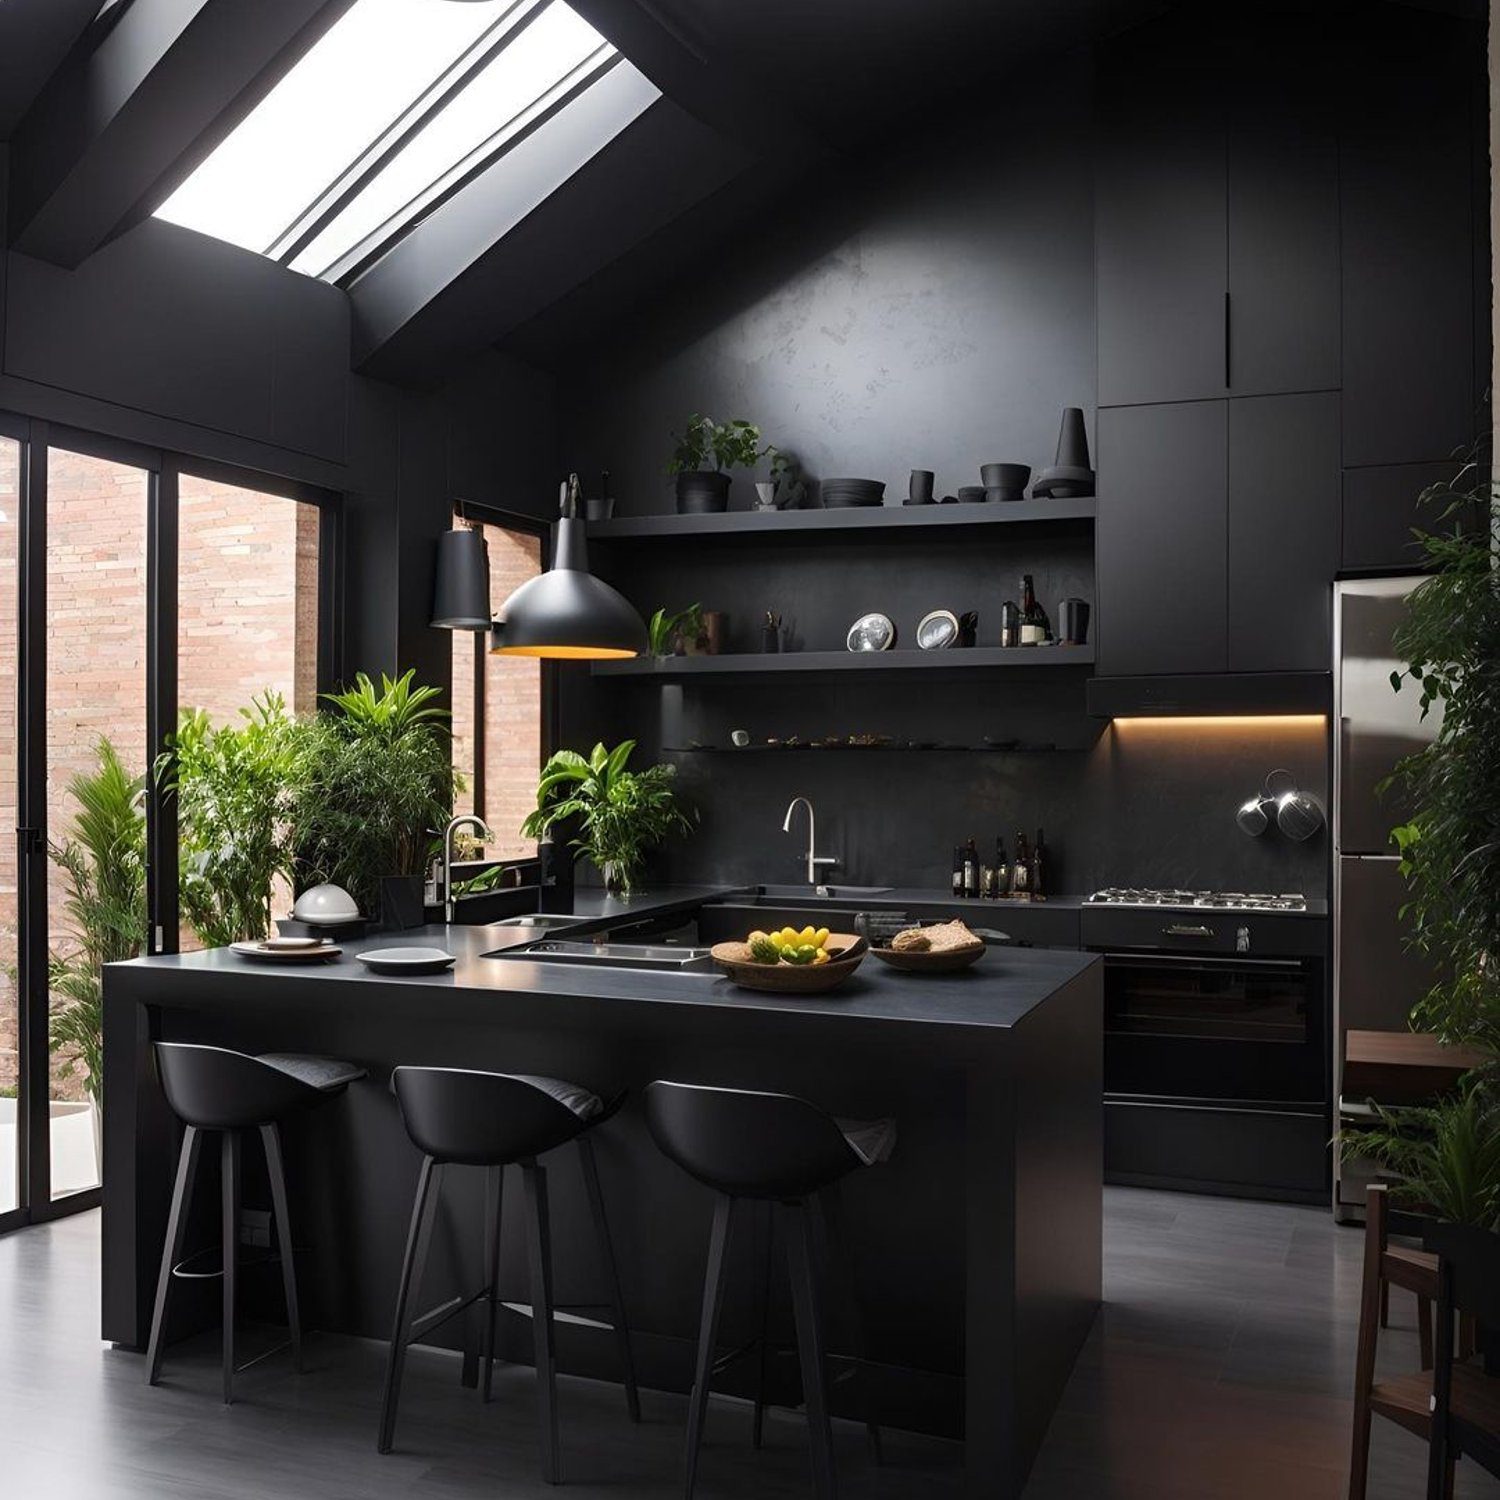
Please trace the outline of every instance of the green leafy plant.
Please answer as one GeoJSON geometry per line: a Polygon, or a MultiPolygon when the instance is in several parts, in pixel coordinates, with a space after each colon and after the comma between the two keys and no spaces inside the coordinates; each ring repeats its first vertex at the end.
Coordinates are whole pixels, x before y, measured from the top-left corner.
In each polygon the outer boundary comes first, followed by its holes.
{"type": "Polygon", "coordinates": [[[1495,567],[1495,549],[1500,546],[1500,515],[1491,486],[1471,462],[1453,482],[1425,490],[1421,502],[1439,515],[1438,529],[1416,533],[1434,572],[1414,589],[1394,646],[1406,669],[1392,674],[1393,689],[1418,691],[1423,718],[1442,712],[1430,744],[1401,761],[1390,781],[1400,784],[1414,808],[1410,821],[1392,831],[1410,893],[1402,912],[1411,946],[1436,961],[1442,974],[1414,1008],[1413,1023],[1449,1042],[1500,1048],[1500,576],[1495,567]],[[1474,526],[1476,513],[1488,523],[1474,526]]]}
{"type": "Polygon", "coordinates": [[[743,419],[736,419],[720,424],[710,417],[695,413],[690,415],[681,434],[673,433],[675,448],[666,468],[669,474],[709,470],[720,471],[732,467],[752,468],[770,449],[761,447],[761,432],[757,425],[743,419]]]}
{"type": "Polygon", "coordinates": [[[694,824],[673,791],[674,767],[659,764],[640,771],[628,771],[627,764],[636,747],[635,740],[625,740],[611,750],[598,743],[587,758],[572,750],[556,751],[543,768],[538,787],[537,806],[522,825],[522,836],[539,839],[576,821],[578,830],[570,846],[587,855],[601,872],[609,889],[631,890],[647,850],[673,833],[687,833],[694,824]]]}
{"type": "Polygon", "coordinates": [[[648,626],[648,648],[651,655],[660,657],[673,654],[679,640],[695,641],[702,632],[702,604],[694,603],[678,613],[669,613],[664,607],[654,611],[648,626]]]}
{"type": "Polygon", "coordinates": [[[1377,1125],[1349,1133],[1349,1145],[1371,1158],[1391,1174],[1393,1199],[1409,1209],[1451,1222],[1500,1232],[1500,1105],[1490,1080],[1478,1073],[1467,1076],[1457,1093],[1431,1106],[1394,1108],[1377,1107],[1377,1125]]]}
{"type": "Polygon", "coordinates": [[[209,947],[265,938],[270,929],[272,888],[276,877],[290,872],[290,851],[287,836],[287,790],[295,757],[296,726],[279,692],[266,691],[238,712],[237,722],[216,727],[203,710],[183,709],[167,752],[157,764],[162,787],[177,801],[180,857],[179,888],[183,914],[199,940],[209,947]]]}
{"type": "Polygon", "coordinates": [[[50,1045],[68,1073],[82,1071],[84,1088],[96,1105],[102,1104],[102,971],[105,964],[138,956],[146,942],[147,928],[144,778],[129,775],[110,741],[102,739],[97,746],[97,770],[72,777],[67,790],[79,806],[70,834],[48,852],[66,880],[65,914],[71,931],[68,943],[49,952],[49,987],[55,1003],[50,1018],[50,1045]]]}
{"type": "Polygon", "coordinates": [[[395,680],[383,675],[379,687],[361,673],[350,690],[324,696],[330,706],[300,727],[291,776],[290,820],[293,838],[294,880],[299,889],[328,880],[347,889],[366,913],[378,912],[382,877],[424,875],[437,832],[450,816],[457,779],[453,770],[449,713],[434,702],[441,690],[413,684],[413,671],[395,680]]]}

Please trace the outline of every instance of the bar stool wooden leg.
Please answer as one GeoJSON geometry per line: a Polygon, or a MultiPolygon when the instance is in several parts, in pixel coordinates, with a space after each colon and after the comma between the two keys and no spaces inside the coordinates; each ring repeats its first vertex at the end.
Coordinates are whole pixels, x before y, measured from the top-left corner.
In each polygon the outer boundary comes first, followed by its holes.
{"type": "Polygon", "coordinates": [[[163,1355],[165,1322],[174,1279],[172,1269],[182,1258],[186,1231],[187,1215],[199,1160],[201,1133],[197,1127],[186,1126],[179,1154],[177,1171],[163,1251],[147,1351],[147,1384],[154,1386],[159,1382],[163,1355]]]}
{"type": "Polygon", "coordinates": [[[393,1444],[399,1394],[413,1318],[413,1296],[419,1289],[428,1252],[444,1168],[425,1155],[420,1172],[397,1298],[393,1330],[387,1364],[378,1446],[379,1452],[390,1453],[393,1444]]]}
{"type": "Polygon", "coordinates": [[[827,1401],[823,1306],[809,1210],[804,1203],[786,1206],[788,1253],[793,1305],[808,1422],[814,1490],[817,1500],[835,1500],[836,1484],[832,1447],[832,1433],[827,1401]]]}
{"type": "Polygon", "coordinates": [[[486,1177],[485,1248],[485,1273],[487,1280],[487,1292],[484,1305],[484,1331],[482,1351],[482,1400],[487,1403],[491,1400],[496,1331],[499,1308],[499,1277],[503,1195],[503,1167],[488,1168],[486,1177]]]}
{"type": "Polygon", "coordinates": [[[294,1367],[299,1374],[303,1370],[300,1312],[296,1281],[296,1272],[283,1157],[278,1126],[274,1123],[261,1125],[260,1129],[267,1165],[281,1267],[284,1295],[294,1367]]]}
{"type": "Polygon", "coordinates": [[[525,1191],[527,1240],[531,1288],[533,1334],[537,1380],[543,1478],[548,1484],[560,1483],[559,1452],[560,1446],[556,1396],[555,1338],[546,1170],[532,1161],[521,1163],[525,1191]]]}
{"type": "Polygon", "coordinates": [[[696,1355],[694,1384],[690,1397],[686,1441],[685,1482],[684,1493],[687,1500],[692,1500],[700,1445],[706,1415],[721,1309],[728,1246],[736,1201],[727,1194],[719,1194],[716,1200],[711,1230],[696,1355]]]}
{"type": "Polygon", "coordinates": [[[592,1141],[586,1133],[576,1140],[588,1200],[595,1231],[617,1345],[630,1420],[638,1423],[641,1419],[640,1401],[627,1316],[592,1141]]]}
{"type": "Polygon", "coordinates": [[[235,1329],[237,1298],[237,1280],[241,1153],[239,1131],[226,1129],[221,1138],[222,1282],[222,1358],[223,1402],[232,1405],[235,1362],[235,1329]]]}

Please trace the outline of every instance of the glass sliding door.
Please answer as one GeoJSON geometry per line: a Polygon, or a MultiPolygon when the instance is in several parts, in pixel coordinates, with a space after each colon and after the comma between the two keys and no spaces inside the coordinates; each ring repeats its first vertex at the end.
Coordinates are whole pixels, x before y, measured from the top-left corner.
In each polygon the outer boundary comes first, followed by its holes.
{"type": "Polygon", "coordinates": [[[18,660],[19,650],[18,601],[21,444],[0,434],[0,1217],[20,1207],[21,1028],[17,976],[19,961],[19,815],[16,711],[19,687],[18,660]]]}
{"type": "Polygon", "coordinates": [[[283,778],[277,774],[278,722],[315,710],[318,688],[321,506],[220,479],[178,471],[177,694],[184,730],[202,748],[184,767],[178,810],[179,856],[182,865],[180,947],[186,951],[244,937],[255,906],[270,892],[274,913],[287,911],[291,894],[282,876],[264,876],[276,831],[271,803],[283,778]],[[264,798],[219,798],[212,779],[232,763],[238,767],[242,792],[260,784],[264,798]],[[224,809],[244,821],[226,828],[224,809]]]}
{"type": "Polygon", "coordinates": [[[100,964],[142,949],[146,939],[146,842],[144,785],[148,767],[147,723],[148,515],[154,476],[145,468],[52,446],[46,454],[45,579],[46,724],[44,737],[47,853],[47,972],[50,1067],[48,1120],[52,1197],[57,1198],[99,1185],[100,1023],[100,964]]]}

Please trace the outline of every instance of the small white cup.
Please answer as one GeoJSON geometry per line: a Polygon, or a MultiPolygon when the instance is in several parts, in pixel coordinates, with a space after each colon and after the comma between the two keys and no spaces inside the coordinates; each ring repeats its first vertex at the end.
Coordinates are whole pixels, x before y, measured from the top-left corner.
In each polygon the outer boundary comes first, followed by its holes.
{"type": "Polygon", "coordinates": [[[748,732],[742,729],[736,729],[731,731],[731,739],[734,745],[741,748],[747,747],[750,742],[750,736],[748,732]]]}

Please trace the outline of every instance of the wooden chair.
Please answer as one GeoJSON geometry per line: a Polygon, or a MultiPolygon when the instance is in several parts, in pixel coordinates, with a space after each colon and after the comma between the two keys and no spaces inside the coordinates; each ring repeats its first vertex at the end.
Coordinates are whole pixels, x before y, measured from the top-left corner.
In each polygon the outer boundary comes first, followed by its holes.
{"type": "MultiPolygon", "coordinates": [[[[1372,1414],[1379,1414],[1425,1440],[1430,1439],[1433,1351],[1433,1306],[1439,1291],[1438,1257],[1426,1251],[1390,1243],[1390,1208],[1385,1184],[1372,1184],[1367,1191],[1365,1252],[1357,1350],[1352,1447],[1348,1500],[1365,1500],[1368,1471],[1368,1454],[1372,1414]],[[1388,1323],[1389,1288],[1394,1285],[1416,1294],[1421,1372],[1376,1382],[1375,1366],[1379,1329],[1388,1323]]],[[[1453,1465],[1447,1465],[1450,1485],[1453,1465]]]]}
{"type": "Polygon", "coordinates": [[[1494,1235],[1466,1226],[1439,1224],[1426,1234],[1427,1243],[1438,1246],[1439,1280],[1436,1363],[1434,1372],[1428,1486],[1429,1500],[1443,1500],[1450,1494],[1455,1462],[1460,1456],[1472,1459],[1492,1475],[1500,1476],[1500,1259],[1494,1235]],[[1471,1359],[1473,1338],[1465,1338],[1464,1322],[1483,1329],[1486,1356],[1482,1364],[1471,1359]],[[1458,1351],[1454,1346],[1455,1312],[1462,1318],[1458,1351]]]}

